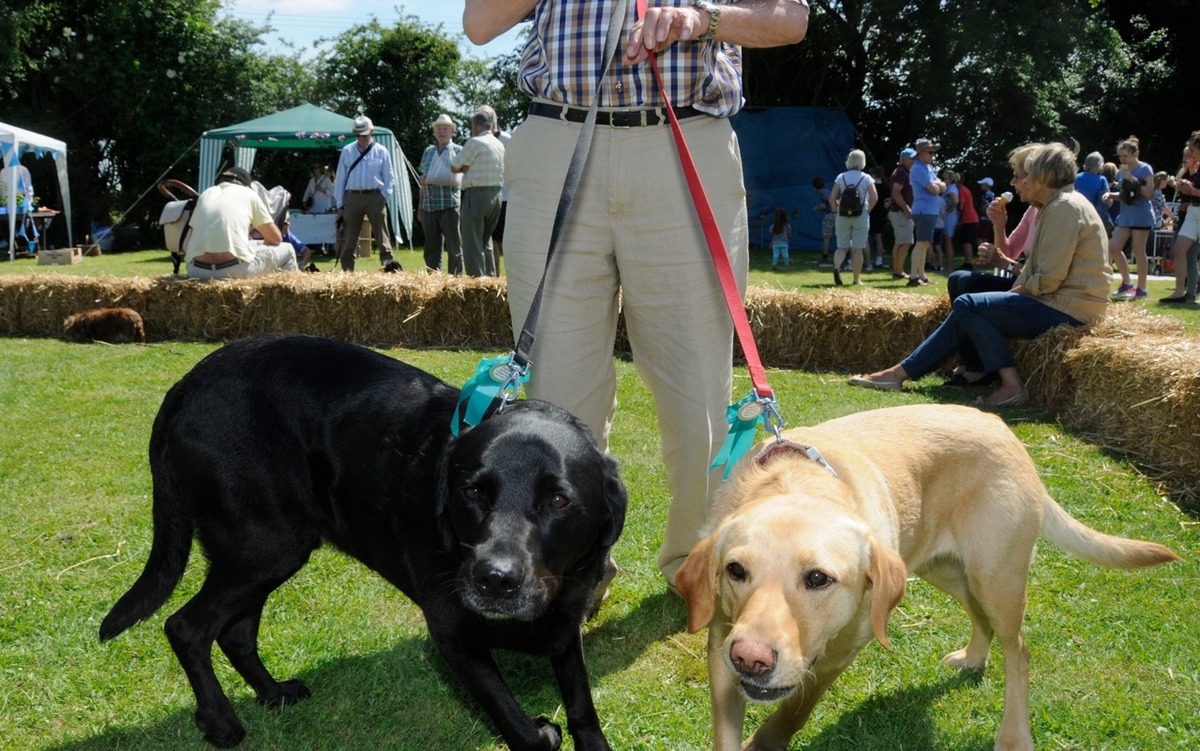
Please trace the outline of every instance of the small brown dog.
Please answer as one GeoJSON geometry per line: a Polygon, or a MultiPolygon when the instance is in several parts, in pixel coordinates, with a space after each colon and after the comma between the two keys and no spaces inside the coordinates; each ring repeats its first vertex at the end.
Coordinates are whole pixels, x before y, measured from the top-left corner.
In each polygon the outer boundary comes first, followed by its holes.
{"type": "Polygon", "coordinates": [[[65,319],[63,326],[66,338],[76,341],[87,342],[99,341],[116,344],[121,343],[144,343],[146,339],[143,319],[139,313],[130,307],[89,309],[72,315],[65,319]]]}

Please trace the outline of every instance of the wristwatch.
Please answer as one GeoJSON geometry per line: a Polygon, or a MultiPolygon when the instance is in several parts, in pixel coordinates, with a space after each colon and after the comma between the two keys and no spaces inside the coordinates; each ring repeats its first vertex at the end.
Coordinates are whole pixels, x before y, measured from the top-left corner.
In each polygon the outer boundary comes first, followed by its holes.
{"type": "Polygon", "coordinates": [[[699,37],[695,37],[692,41],[700,42],[712,40],[715,36],[721,17],[722,10],[720,6],[706,0],[692,0],[692,6],[708,13],[710,17],[709,25],[705,33],[699,37]]]}

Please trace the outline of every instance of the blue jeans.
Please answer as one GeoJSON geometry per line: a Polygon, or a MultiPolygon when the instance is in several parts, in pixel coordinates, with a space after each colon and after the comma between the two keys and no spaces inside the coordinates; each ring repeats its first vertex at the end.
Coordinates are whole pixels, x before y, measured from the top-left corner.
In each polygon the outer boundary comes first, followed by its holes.
{"type": "Polygon", "coordinates": [[[1015,282],[1015,276],[1004,276],[974,271],[958,270],[951,273],[947,280],[947,292],[951,302],[964,294],[980,292],[997,292],[1010,290],[1015,282]]]}
{"type": "Polygon", "coordinates": [[[951,314],[937,330],[900,363],[910,379],[915,380],[933,371],[957,352],[965,369],[975,372],[990,372],[1015,365],[1005,340],[1006,337],[1031,339],[1061,324],[1082,325],[1080,321],[1029,296],[1011,292],[982,292],[961,295],[954,300],[951,314]]]}

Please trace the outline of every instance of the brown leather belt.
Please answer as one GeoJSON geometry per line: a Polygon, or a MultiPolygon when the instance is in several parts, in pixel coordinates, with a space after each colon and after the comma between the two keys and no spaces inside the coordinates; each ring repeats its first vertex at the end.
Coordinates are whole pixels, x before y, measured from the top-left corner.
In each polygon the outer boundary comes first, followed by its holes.
{"type": "MultiPolygon", "coordinates": [[[[597,125],[606,125],[616,128],[655,126],[670,122],[664,108],[597,111],[597,125]]],[[[569,122],[580,123],[585,121],[588,110],[569,106],[542,102],[535,102],[530,105],[529,115],[562,120],[569,122]]],[[[706,114],[690,106],[675,108],[676,117],[680,120],[706,114]]]]}

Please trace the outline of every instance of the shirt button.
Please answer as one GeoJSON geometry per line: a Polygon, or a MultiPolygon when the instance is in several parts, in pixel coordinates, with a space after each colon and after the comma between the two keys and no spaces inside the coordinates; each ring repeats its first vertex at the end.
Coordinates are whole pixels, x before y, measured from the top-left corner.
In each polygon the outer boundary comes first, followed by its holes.
{"type": "Polygon", "coordinates": [[[614,88],[618,91],[623,91],[623,84],[619,82],[617,82],[614,88]]]}

